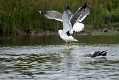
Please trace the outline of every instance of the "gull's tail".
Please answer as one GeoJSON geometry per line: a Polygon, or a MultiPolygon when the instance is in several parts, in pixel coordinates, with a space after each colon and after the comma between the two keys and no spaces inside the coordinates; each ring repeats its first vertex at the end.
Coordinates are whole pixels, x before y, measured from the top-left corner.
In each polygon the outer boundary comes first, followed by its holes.
{"type": "Polygon", "coordinates": [[[78,40],[73,37],[74,36],[69,36],[70,41],[74,41],[77,42],[78,40]]]}

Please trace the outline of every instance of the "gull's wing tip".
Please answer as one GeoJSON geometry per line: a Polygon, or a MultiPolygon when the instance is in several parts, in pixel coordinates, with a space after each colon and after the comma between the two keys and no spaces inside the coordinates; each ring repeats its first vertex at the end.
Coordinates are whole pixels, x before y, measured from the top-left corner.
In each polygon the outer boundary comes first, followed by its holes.
{"type": "Polygon", "coordinates": [[[62,21],[62,14],[60,12],[52,10],[51,11],[45,10],[39,10],[38,12],[42,15],[43,15],[49,19],[53,19],[59,21],[63,22],[62,21]]]}
{"type": "Polygon", "coordinates": [[[45,10],[40,10],[38,12],[42,15],[44,15],[48,12],[45,10]]]}

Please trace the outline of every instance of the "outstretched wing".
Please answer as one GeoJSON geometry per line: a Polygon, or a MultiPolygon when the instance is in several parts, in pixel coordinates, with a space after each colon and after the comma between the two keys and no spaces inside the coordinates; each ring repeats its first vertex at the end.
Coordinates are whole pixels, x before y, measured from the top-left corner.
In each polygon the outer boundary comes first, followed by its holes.
{"type": "Polygon", "coordinates": [[[45,12],[39,11],[39,13],[44,15],[49,19],[56,19],[54,20],[62,21],[62,14],[60,12],[56,11],[43,11],[45,12]]]}
{"type": "Polygon", "coordinates": [[[87,16],[88,15],[90,14],[90,8],[86,5],[88,4],[84,4],[82,7],[77,10],[73,16],[70,21],[72,25],[72,26],[77,22],[82,22],[87,16]]]}
{"type": "Polygon", "coordinates": [[[70,32],[72,28],[71,22],[70,24],[70,19],[72,15],[71,11],[68,9],[64,11],[63,14],[62,18],[63,20],[63,29],[64,33],[68,32],[68,30],[70,34],[72,32],[70,32]]]}

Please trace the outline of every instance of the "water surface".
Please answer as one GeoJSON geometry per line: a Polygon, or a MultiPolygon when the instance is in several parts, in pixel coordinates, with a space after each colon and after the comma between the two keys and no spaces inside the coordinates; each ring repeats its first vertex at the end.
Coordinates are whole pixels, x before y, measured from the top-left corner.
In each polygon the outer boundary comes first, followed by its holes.
{"type": "Polygon", "coordinates": [[[117,44],[89,44],[91,45],[83,44],[76,43],[71,46],[73,48],[67,49],[65,48],[63,44],[57,44],[59,45],[54,44],[48,45],[37,45],[29,46],[31,45],[23,46],[1,46],[0,49],[0,80],[105,80],[118,80],[119,78],[119,45],[117,44]],[[85,57],[83,55],[91,53],[98,50],[108,50],[108,54],[107,57],[99,57],[95,58],[85,57]]]}

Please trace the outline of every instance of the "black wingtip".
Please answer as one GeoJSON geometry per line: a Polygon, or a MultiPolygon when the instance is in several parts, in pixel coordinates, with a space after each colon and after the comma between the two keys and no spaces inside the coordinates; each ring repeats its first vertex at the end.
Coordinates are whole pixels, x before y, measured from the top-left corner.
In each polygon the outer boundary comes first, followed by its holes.
{"type": "Polygon", "coordinates": [[[67,5],[66,9],[70,9],[69,5],[68,7],[67,5]]]}
{"type": "Polygon", "coordinates": [[[82,5],[81,9],[89,8],[91,7],[89,7],[87,2],[86,2],[82,5]]]}
{"type": "Polygon", "coordinates": [[[39,13],[42,15],[46,14],[47,11],[45,10],[39,10],[39,13]]]}

